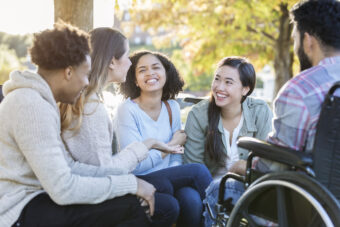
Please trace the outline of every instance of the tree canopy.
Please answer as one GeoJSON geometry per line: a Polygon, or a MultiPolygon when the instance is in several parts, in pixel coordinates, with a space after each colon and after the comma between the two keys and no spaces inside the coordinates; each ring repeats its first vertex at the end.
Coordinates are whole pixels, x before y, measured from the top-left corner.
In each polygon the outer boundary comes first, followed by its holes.
{"type": "Polygon", "coordinates": [[[290,22],[288,9],[297,1],[293,0],[281,0],[277,1],[269,0],[197,0],[193,1],[181,0],[153,0],[150,8],[137,4],[131,9],[131,13],[135,21],[145,29],[154,29],[161,28],[170,32],[157,41],[163,44],[177,41],[183,49],[177,56],[184,67],[189,67],[193,77],[198,77],[203,76],[201,79],[205,78],[212,73],[217,62],[223,57],[233,55],[239,55],[248,57],[257,69],[268,63],[274,66],[276,76],[277,86],[277,91],[292,75],[293,54],[291,36],[292,26],[290,22]]]}

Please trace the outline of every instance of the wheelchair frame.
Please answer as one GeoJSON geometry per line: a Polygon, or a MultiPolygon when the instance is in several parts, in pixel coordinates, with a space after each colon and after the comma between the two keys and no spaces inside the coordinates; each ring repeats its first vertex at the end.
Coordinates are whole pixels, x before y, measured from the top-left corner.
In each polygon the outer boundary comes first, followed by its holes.
{"type": "Polygon", "coordinates": [[[277,212],[276,221],[279,226],[293,226],[288,220],[289,213],[286,209],[286,201],[285,194],[282,189],[289,189],[300,195],[312,205],[324,223],[320,223],[320,219],[309,221],[316,226],[340,226],[340,205],[339,201],[340,197],[340,97],[334,96],[335,90],[340,87],[340,81],[332,86],[325,98],[319,118],[313,151],[312,153],[306,153],[275,145],[250,137],[243,137],[238,140],[238,146],[250,150],[247,162],[246,173],[244,177],[233,173],[227,173],[221,180],[219,190],[218,201],[216,205],[216,217],[213,217],[209,205],[207,208],[210,215],[216,222],[218,226],[259,226],[247,211],[241,209],[249,208],[250,200],[256,200],[256,196],[260,196],[259,191],[263,193],[269,193],[266,188],[273,187],[279,189],[276,193],[277,199],[276,204],[277,212]],[[226,181],[231,178],[243,182],[246,189],[245,192],[236,203],[232,210],[228,210],[225,204],[224,198],[226,181]],[[254,157],[258,157],[287,165],[289,171],[262,174],[251,168],[252,162],[254,157]]]}

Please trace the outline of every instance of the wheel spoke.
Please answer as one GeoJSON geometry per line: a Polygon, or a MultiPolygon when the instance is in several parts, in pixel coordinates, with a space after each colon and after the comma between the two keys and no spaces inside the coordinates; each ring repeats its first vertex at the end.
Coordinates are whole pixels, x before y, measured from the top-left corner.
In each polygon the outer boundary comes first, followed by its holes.
{"type": "Polygon", "coordinates": [[[280,227],[288,227],[288,225],[286,201],[285,191],[283,187],[279,186],[276,187],[277,201],[277,211],[278,223],[280,227]]]}
{"type": "Polygon", "coordinates": [[[250,216],[246,210],[244,210],[243,209],[242,214],[245,219],[247,219],[248,223],[250,227],[256,227],[258,226],[251,216],[250,216]]]}

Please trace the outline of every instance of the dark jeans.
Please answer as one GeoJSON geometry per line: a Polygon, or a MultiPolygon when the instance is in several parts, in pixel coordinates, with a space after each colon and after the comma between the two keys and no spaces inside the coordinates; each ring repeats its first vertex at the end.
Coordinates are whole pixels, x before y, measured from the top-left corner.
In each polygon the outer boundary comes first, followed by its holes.
{"type": "Polygon", "coordinates": [[[128,195],[112,199],[99,204],[89,205],[90,204],[61,206],[54,203],[46,193],[41,194],[32,199],[24,208],[18,220],[13,226],[30,227],[57,227],[80,226],[85,227],[89,226],[94,227],[99,227],[114,226],[123,227],[127,226],[132,227],[136,226],[141,227],[145,226],[160,227],[169,227],[178,220],[177,226],[193,226],[197,227],[201,225],[202,209],[202,201],[204,198],[204,190],[210,183],[212,179],[210,173],[204,165],[198,164],[189,164],[185,165],[169,168],[138,177],[147,181],[154,185],[157,190],[155,194],[155,211],[152,217],[152,224],[148,221],[144,211],[141,207],[136,197],[132,195],[128,195]]]}
{"type": "MultiPolygon", "coordinates": [[[[177,223],[177,227],[185,226],[186,227],[198,227],[202,225],[203,200],[205,197],[205,190],[209,185],[212,180],[211,174],[204,164],[188,164],[184,165],[168,168],[150,173],[146,175],[137,176],[145,180],[154,185],[158,193],[172,195],[178,204],[177,209],[172,212],[179,214],[179,218],[177,223]]],[[[162,207],[156,207],[156,211],[159,209],[163,209],[162,207]]],[[[156,199],[156,206],[157,206],[157,197],[156,199]]]]}
{"type": "Polygon", "coordinates": [[[136,197],[132,195],[128,195],[111,199],[99,204],[91,205],[88,204],[84,205],[73,205],[61,206],[52,201],[46,193],[43,193],[32,199],[24,208],[17,222],[12,226],[15,227],[19,226],[22,227],[67,227],[108,227],[117,226],[115,227],[150,226],[150,222],[148,221],[144,211],[141,207],[136,197]]]}

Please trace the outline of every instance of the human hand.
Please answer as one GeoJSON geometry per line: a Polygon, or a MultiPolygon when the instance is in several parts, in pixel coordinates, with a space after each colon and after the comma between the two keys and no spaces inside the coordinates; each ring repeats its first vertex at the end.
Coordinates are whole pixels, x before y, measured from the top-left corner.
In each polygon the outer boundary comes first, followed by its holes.
{"type": "Polygon", "coordinates": [[[164,142],[157,141],[153,148],[162,151],[163,153],[172,154],[183,154],[184,152],[184,147],[180,145],[173,145],[162,143],[164,142]]]}
{"type": "Polygon", "coordinates": [[[154,194],[156,190],[154,186],[151,184],[139,178],[137,178],[137,190],[136,194],[139,198],[140,197],[146,201],[149,206],[149,212],[151,216],[154,214],[155,200],[154,194]]]}
{"type": "Polygon", "coordinates": [[[239,160],[236,162],[230,167],[229,172],[231,172],[244,176],[246,172],[246,163],[248,163],[244,160],[239,160]]]}
{"type": "Polygon", "coordinates": [[[180,130],[176,131],[173,135],[171,141],[167,144],[172,145],[181,145],[183,146],[185,144],[186,140],[187,137],[185,132],[183,131],[185,130],[180,130]]]}

